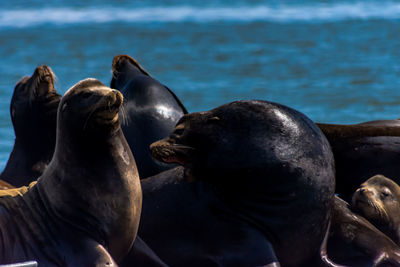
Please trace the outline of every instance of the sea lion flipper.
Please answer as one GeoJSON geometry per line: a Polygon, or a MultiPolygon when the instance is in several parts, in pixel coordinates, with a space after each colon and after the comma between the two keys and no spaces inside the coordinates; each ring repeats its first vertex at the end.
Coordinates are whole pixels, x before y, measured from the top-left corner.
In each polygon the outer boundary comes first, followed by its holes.
{"type": "Polygon", "coordinates": [[[86,240],[81,243],[80,250],[85,257],[84,259],[79,259],[79,261],[75,263],[80,266],[89,266],[98,267],[103,266],[114,267],[118,266],[106,249],[100,244],[93,240],[86,240]]]}
{"type": "Polygon", "coordinates": [[[281,266],[279,262],[274,262],[266,265],[260,266],[257,267],[280,267],[281,266]]]}
{"type": "Polygon", "coordinates": [[[130,251],[123,261],[118,264],[122,267],[134,266],[143,266],[164,267],[169,266],[164,263],[148,245],[138,236],[137,236],[132,247],[130,251]]]}
{"type": "Polygon", "coordinates": [[[345,267],[344,265],[340,265],[333,262],[329,259],[327,252],[327,245],[330,231],[331,227],[331,221],[329,221],[328,225],[323,241],[321,245],[320,252],[320,258],[321,262],[318,265],[318,266],[323,267],[345,267]]]}

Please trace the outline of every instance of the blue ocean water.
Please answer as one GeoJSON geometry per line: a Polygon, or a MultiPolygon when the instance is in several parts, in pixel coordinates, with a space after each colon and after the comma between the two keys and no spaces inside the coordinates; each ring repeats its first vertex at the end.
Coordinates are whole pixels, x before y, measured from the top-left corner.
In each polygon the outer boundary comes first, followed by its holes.
{"type": "Polygon", "coordinates": [[[311,0],[303,1],[221,0],[213,1],[195,0],[189,1],[167,0],[145,1],[105,1],[61,0],[55,1],[29,0],[0,1],[0,170],[4,167],[13,144],[14,135],[9,114],[9,104],[15,83],[24,75],[31,75],[37,65],[44,64],[50,65],[58,77],[57,89],[61,94],[81,79],[94,77],[109,85],[112,58],[118,54],[128,54],[134,57],[156,78],[176,92],[190,112],[207,110],[228,102],[241,99],[262,99],[278,102],[300,110],[315,121],[335,123],[353,123],[376,119],[394,119],[400,117],[400,37],[400,3],[393,1],[323,1],[311,0]]]}

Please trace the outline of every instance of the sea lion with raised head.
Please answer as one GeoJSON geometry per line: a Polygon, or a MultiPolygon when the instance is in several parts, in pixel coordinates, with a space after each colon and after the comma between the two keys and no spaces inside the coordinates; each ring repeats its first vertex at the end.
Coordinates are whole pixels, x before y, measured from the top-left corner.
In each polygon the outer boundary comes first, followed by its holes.
{"type": "Polygon", "coordinates": [[[5,168],[0,175],[0,179],[18,187],[28,184],[39,177],[47,166],[51,159],[55,148],[57,111],[61,97],[57,92],[54,86],[55,75],[49,66],[44,65],[36,68],[32,76],[27,76],[23,78],[16,84],[11,101],[10,108],[10,113],[15,135],[15,143],[5,168]]]}
{"type": "Polygon", "coordinates": [[[350,203],[354,191],[358,188],[358,186],[368,178],[379,173],[388,177],[392,177],[396,182],[400,183],[400,166],[399,162],[400,158],[400,120],[380,120],[351,125],[326,124],[316,123],[325,135],[329,141],[335,158],[336,176],[336,193],[343,199],[350,203]]]}
{"type": "Polygon", "coordinates": [[[392,180],[382,175],[375,175],[360,185],[353,195],[352,200],[352,209],[367,219],[380,230],[392,239],[396,243],[400,246],[400,187],[392,180]]]}
{"type": "Polygon", "coordinates": [[[113,76],[110,87],[120,90],[124,97],[124,106],[121,112],[121,126],[135,158],[137,164],[140,177],[143,178],[154,175],[162,171],[172,168],[173,166],[154,160],[151,156],[149,148],[150,144],[168,135],[173,129],[176,123],[183,115],[187,113],[186,109],[176,95],[167,87],[156,80],[145,70],[134,59],[127,55],[119,55],[113,58],[112,69],[113,76]]]}
{"type": "Polygon", "coordinates": [[[9,263],[30,260],[36,260],[40,266],[113,266],[116,262],[121,261],[129,251],[135,239],[140,216],[142,195],[140,183],[134,159],[120,127],[118,113],[123,100],[122,93],[107,87],[96,79],[87,79],[78,83],[66,92],[61,101],[58,112],[56,148],[51,162],[35,185],[31,186],[22,196],[0,198],[0,263],[9,263]]]}
{"type": "Polygon", "coordinates": [[[320,255],[320,248],[328,226],[334,193],[334,167],[333,156],[328,142],[319,129],[303,114],[282,105],[265,101],[237,101],[206,112],[194,113],[183,116],[169,136],[151,145],[153,157],[168,163],[178,163],[182,166],[143,180],[144,203],[139,234],[146,242],[167,264],[175,266],[259,266],[263,265],[276,266],[292,266],[311,265],[320,255]]]}

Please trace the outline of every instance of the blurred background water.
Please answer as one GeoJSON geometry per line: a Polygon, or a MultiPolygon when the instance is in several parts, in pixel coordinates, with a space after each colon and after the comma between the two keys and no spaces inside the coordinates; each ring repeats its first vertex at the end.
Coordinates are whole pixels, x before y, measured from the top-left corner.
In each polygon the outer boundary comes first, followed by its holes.
{"type": "Polygon", "coordinates": [[[400,117],[400,78],[400,3],[391,1],[319,1],[315,0],[297,1],[228,0],[206,1],[202,0],[108,1],[60,0],[56,1],[29,0],[0,1],[0,169],[3,169],[13,145],[14,135],[9,114],[9,104],[15,83],[24,75],[31,75],[37,65],[44,64],[51,66],[58,77],[57,90],[62,94],[79,80],[93,76],[108,85],[111,78],[111,59],[118,54],[128,54],[137,59],[153,76],[173,90],[191,112],[207,110],[228,102],[241,99],[262,99],[278,102],[297,109],[316,121],[335,123],[353,123],[377,119],[395,119],[400,117]]]}

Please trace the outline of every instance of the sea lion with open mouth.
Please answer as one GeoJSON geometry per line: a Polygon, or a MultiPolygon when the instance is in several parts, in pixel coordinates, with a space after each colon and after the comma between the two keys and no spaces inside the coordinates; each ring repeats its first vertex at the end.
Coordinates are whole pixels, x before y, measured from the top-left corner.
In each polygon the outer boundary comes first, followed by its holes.
{"type": "Polygon", "coordinates": [[[321,256],[320,249],[327,231],[334,194],[334,167],[333,156],[328,142],[320,130],[303,114],[282,105],[265,101],[236,101],[205,112],[187,114],[180,119],[172,133],[168,137],[150,145],[154,157],[164,162],[184,165],[155,176],[142,180],[144,199],[139,235],[167,264],[175,266],[259,266],[263,265],[276,266],[292,266],[311,265],[321,256]]]}

